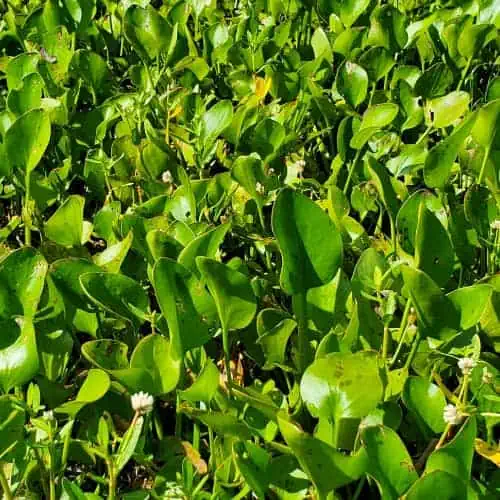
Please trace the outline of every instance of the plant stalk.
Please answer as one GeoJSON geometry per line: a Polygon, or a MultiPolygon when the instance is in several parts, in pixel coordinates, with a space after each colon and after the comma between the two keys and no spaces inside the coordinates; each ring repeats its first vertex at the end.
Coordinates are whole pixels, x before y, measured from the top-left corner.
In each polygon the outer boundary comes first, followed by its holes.
{"type": "Polygon", "coordinates": [[[305,369],[307,350],[307,307],[306,292],[295,294],[292,298],[293,309],[298,323],[298,359],[297,364],[299,373],[302,374],[305,369]]]}
{"type": "Polygon", "coordinates": [[[3,463],[0,463],[0,484],[2,488],[4,497],[7,500],[13,500],[14,498],[8,481],[3,469],[3,463]]]}
{"type": "Polygon", "coordinates": [[[223,326],[223,332],[222,330],[223,338],[223,346],[225,361],[226,375],[227,379],[227,383],[229,394],[232,398],[233,393],[232,390],[232,381],[231,362],[230,349],[229,332],[225,326],[223,326]]]}

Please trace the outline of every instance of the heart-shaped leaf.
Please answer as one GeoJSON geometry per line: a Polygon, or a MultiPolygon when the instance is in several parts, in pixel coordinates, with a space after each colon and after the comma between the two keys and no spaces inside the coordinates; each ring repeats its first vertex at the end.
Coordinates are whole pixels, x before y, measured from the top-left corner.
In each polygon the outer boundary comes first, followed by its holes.
{"type": "Polygon", "coordinates": [[[376,481],[383,498],[398,498],[402,496],[414,482],[418,479],[418,475],[416,471],[411,458],[404,444],[396,432],[391,428],[384,426],[370,426],[363,429],[361,436],[362,441],[368,456],[368,474],[372,476],[376,481]]]}
{"type": "Polygon", "coordinates": [[[36,313],[43,289],[48,266],[43,256],[33,249],[26,247],[9,254],[0,264],[0,319],[7,319],[17,315],[33,318],[36,313]]]}
{"type": "Polygon", "coordinates": [[[329,216],[321,210],[319,206],[303,195],[289,188],[285,188],[280,192],[274,206],[272,216],[272,226],[282,254],[283,260],[280,278],[281,286],[286,293],[291,294],[305,293],[309,289],[323,285],[332,280],[342,263],[343,253],[341,236],[329,216]],[[309,224],[311,220],[315,221],[314,225],[309,224]]]}
{"type": "Polygon", "coordinates": [[[354,108],[358,107],[365,99],[367,95],[369,76],[364,68],[352,62],[346,61],[339,69],[336,80],[336,84],[337,90],[350,106],[354,108]]]}
{"type": "Polygon", "coordinates": [[[39,367],[39,362],[35,334],[35,330],[32,321],[28,318],[18,317],[15,319],[1,321],[2,339],[0,343],[0,385],[4,392],[8,392],[13,388],[17,386],[21,386],[29,381],[37,374],[39,367]]]}
{"type": "Polygon", "coordinates": [[[46,236],[53,241],[62,246],[69,247],[80,246],[84,243],[83,239],[84,225],[83,215],[85,200],[82,196],[74,195],[70,195],[66,200],[50,218],[45,224],[44,231],[46,236]]]}
{"type": "Polygon", "coordinates": [[[445,422],[443,418],[443,412],[446,404],[446,400],[439,387],[422,377],[412,377],[407,378],[403,392],[403,400],[410,411],[414,413],[419,420],[419,424],[424,425],[434,433],[438,433],[443,431],[445,427],[445,422]]]}
{"type": "Polygon", "coordinates": [[[138,282],[126,276],[120,274],[102,273],[97,273],[91,272],[80,275],[80,283],[88,297],[98,306],[124,319],[128,320],[133,324],[137,326],[143,323],[148,313],[149,305],[149,300],[144,290],[138,282]]]}
{"type": "Polygon", "coordinates": [[[27,112],[18,118],[7,131],[5,139],[5,146],[7,155],[12,169],[18,168],[26,172],[31,172],[39,163],[49,143],[51,134],[51,125],[48,113],[40,109],[35,109],[27,112]]]}
{"type": "Polygon", "coordinates": [[[175,43],[174,30],[169,24],[154,8],[149,5],[145,8],[138,5],[131,5],[127,10],[124,17],[124,32],[127,39],[141,56],[141,57],[147,61],[155,59],[161,54],[170,52],[172,42],[175,43]]]}
{"type": "Polygon", "coordinates": [[[227,265],[205,257],[197,257],[196,263],[202,277],[206,282],[211,294],[215,301],[220,321],[225,331],[241,329],[249,325],[253,319],[257,309],[255,296],[248,277],[240,272],[233,269],[227,265]]]}

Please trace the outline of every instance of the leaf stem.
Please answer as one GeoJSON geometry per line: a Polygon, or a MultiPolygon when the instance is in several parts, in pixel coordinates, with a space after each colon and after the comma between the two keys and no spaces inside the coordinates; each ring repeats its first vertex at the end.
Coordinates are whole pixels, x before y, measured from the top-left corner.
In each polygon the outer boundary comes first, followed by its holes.
{"type": "Polygon", "coordinates": [[[464,70],[462,73],[461,79],[458,85],[456,90],[459,91],[461,88],[465,80],[467,74],[470,68],[471,63],[473,58],[471,57],[468,61],[464,70]]]}
{"type": "Polygon", "coordinates": [[[307,342],[307,309],[306,292],[296,294],[292,298],[293,309],[297,319],[298,327],[298,358],[297,365],[299,373],[302,374],[305,369],[307,342]]]}
{"type": "Polygon", "coordinates": [[[0,463],[0,484],[2,488],[5,500],[13,500],[14,498],[11,491],[9,483],[3,469],[3,463],[0,463]]]}
{"type": "Polygon", "coordinates": [[[30,181],[30,173],[31,172],[27,171],[25,177],[25,191],[24,212],[25,236],[25,242],[26,246],[31,246],[31,229],[32,223],[30,202],[31,198],[30,191],[31,191],[30,186],[31,182],[30,181]]]}
{"type": "Polygon", "coordinates": [[[348,176],[343,190],[344,194],[346,194],[348,190],[352,177],[355,167],[359,159],[361,154],[362,148],[357,151],[357,152],[352,162],[349,167],[348,176]]]}
{"type": "Polygon", "coordinates": [[[225,326],[222,327],[223,344],[223,348],[224,352],[226,373],[228,390],[231,397],[233,394],[232,389],[232,385],[231,360],[230,351],[229,332],[225,326]]]}
{"type": "Polygon", "coordinates": [[[421,339],[420,333],[417,331],[414,342],[412,346],[411,350],[405,364],[405,368],[409,370],[415,356],[417,352],[421,339]]]}
{"type": "Polygon", "coordinates": [[[387,357],[389,348],[390,340],[390,334],[388,325],[384,325],[383,337],[382,350],[382,359],[385,361],[387,357]]]}
{"type": "Polygon", "coordinates": [[[486,167],[490,152],[491,146],[491,145],[484,149],[485,150],[480,172],[477,183],[481,185],[484,179],[486,171],[486,167]]]}
{"type": "Polygon", "coordinates": [[[409,314],[411,307],[411,299],[408,299],[406,303],[405,307],[401,321],[398,334],[399,339],[399,343],[393,356],[390,362],[391,368],[395,364],[402,348],[407,332],[407,325],[409,314]]]}
{"type": "Polygon", "coordinates": [[[440,448],[444,443],[450,430],[451,430],[452,426],[451,424],[448,424],[442,434],[435,448],[436,450],[440,448]]]}
{"type": "Polygon", "coordinates": [[[106,463],[108,471],[109,481],[108,500],[115,500],[116,496],[116,488],[117,484],[115,468],[113,462],[114,461],[110,458],[106,459],[106,463]]]}

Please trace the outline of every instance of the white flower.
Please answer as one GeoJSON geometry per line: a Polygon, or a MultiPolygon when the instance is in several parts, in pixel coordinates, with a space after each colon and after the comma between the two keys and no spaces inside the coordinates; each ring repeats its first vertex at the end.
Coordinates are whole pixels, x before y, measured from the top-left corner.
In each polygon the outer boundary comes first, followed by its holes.
{"type": "Polygon", "coordinates": [[[303,174],[306,163],[305,160],[301,159],[302,160],[298,160],[295,165],[296,165],[297,172],[299,176],[303,174]]]}
{"type": "Polygon", "coordinates": [[[458,362],[458,366],[462,372],[464,376],[466,376],[470,375],[473,369],[477,364],[475,360],[471,358],[465,357],[466,358],[461,358],[458,362]]]}
{"type": "Polygon", "coordinates": [[[270,176],[271,176],[275,174],[275,169],[271,167],[270,169],[269,167],[268,174],[270,176]]]}
{"type": "Polygon", "coordinates": [[[261,195],[264,195],[265,191],[265,189],[263,185],[259,182],[256,182],[255,188],[257,193],[261,195]]]}
{"type": "Polygon", "coordinates": [[[171,184],[173,181],[173,177],[170,171],[168,170],[166,170],[162,175],[162,182],[166,183],[167,184],[171,184]]]}
{"type": "Polygon", "coordinates": [[[490,225],[491,228],[495,230],[500,230],[500,219],[495,219],[490,225]]]}
{"type": "Polygon", "coordinates": [[[483,367],[482,376],[482,383],[486,385],[488,385],[492,383],[494,378],[494,374],[489,371],[488,371],[487,367],[483,367]]]}
{"type": "Polygon", "coordinates": [[[140,415],[144,415],[151,412],[153,408],[154,402],[154,397],[146,393],[141,391],[141,392],[136,393],[131,396],[131,404],[134,411],[140,415]]]}
{"type": "Polygon", "coordinates": [[[48,421],[54,421],[55,419],[54,414],[52,410],[48,410],[43,412],[43,418],[48,421]]]}
{"type": "Polygon", "coordinates": [[[443,418],[445,422],[452,425],[456,425],[459,424],[462,419],[462,417],[459,411],[456,406],[452,404],[449,404],[445,406],[443,414],[443,418]]]}

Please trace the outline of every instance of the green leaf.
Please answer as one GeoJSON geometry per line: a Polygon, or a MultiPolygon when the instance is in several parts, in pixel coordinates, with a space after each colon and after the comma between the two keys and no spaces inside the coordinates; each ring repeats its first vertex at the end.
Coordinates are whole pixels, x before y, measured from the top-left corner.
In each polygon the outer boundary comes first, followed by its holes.
{"type": "Polygon", "coordinates": [[[26,112],[36,108],[40,108],[42,101],[42,90],[44,85],[41,76],[37,73],[31,73],[23,78],[20,87],[11,89],[7,98],[7,106],[10,111],[16,115],[21,115],[26,112]]]}
{"type": "Polygon", "coordinates": [[[415,93],[412,87],[405,81],[403,80],[399,82],[399,100],[406,116],[406,120],[401,127],[401,132],[415,127],[421,124],[424,118],[424,112],[420,98],[415,96],[415,93]]]}
{"type": "Polygon", "coordinates": [[[89,372],[74,401],[67,401],[55,409],[55,412],[68,415],[74,419],[80,410],[86,406],[99,400],[106,394],[111,386],[111,382],[107,373],[100,369],[91,369],[89,372]]]}
{"type": "Polygon", "coordinates": [[[147,392],[151,394],[156,394],[156,389],[152,377],[149,371],[143,368],[129,367],[127,356],[128,346],[121,342],[114,340],[104,339],[89,341],[82,345],[82,354],[89,362],[105,371],[110,375],[117,380],[132,393],[143,391],[147,392]]]}
{"type": "Polygon", "coordinates": [[[112,76],[104,59],[98,54],[89,50],[77,50],[74,55],[71,63],[72,69],[83,81],[93,95],[102,95],[107,93],[112,76]]]}
{"type": "Polygon", "coordinates": [[[64,300],[81,309],[88,311],[94,311],[95,307],[86,294],[80,282],[80,276],[86,273],[92,273],[101,272],[100,268],[86,259],[71,258],[57,260],[51,264],[50,272],[50,276],[63,296],[64,300]]]}
{"type": "Polygon", "coordinates": [[[230,126],[233,118],[233,108],[230,100],[221,100],[207,111],[203,114],[201,125],[200,140],[206,149],[210,148],[217,138],[219,136],[230,126]]]}
{"type": "Polygon", "coordinates": [[[466,219],[477,232],[480,237],[488,238],[490,228],[489,219],[489,215],[490,207],[493,203],[492,195],[489,189],[482,185],[478,184],[473,184],[466,192],[464,200],[464,210],[466,219]]]}
{"type": "Polygon", "coordinates": [[[329,62],[333,62],[333,54],[329,39],[324,31],[320,26],[314,32],[311,39],[311,45],[313,49],[315,58],[318,59],[322,58],[329,62]]]}
{"type": "Polygon", "coordinates": [[[433,452],[428,459],[426,464],[425,475],[434,471],[441,470],[453,475],[462,480],[466,479],[470,477],[474,453],[474,443],[476,438],[477,430],[476,420],[473,416],[468,419],[454,438],[450,442],[433,452]]]}
{"type": "Polygon", "coordinates": [[[388,170],[371,155],[365,156],[365,161],[372,180],[385,207],[391,219],[394,221],[398,213],[400,204],[389,174],[388,170]]]}
{"type": "Polygon", "coordinates": [[[80,283],[88,297],[98,306],[103,308],[113,314],[129,321],[136,326],[143,323],[148,312],[149,304],[148,298],[144,290],[138,282],[124,275],[118,274],[90,272],[80,275],[80,283]]]}
{"type": "Polygon", "coordinates": [[[133,243],[133,231],[130,231],[124,239],[110,246],[102,252],[94,256],[94,262],[104,271],[114,273],[118,273],[133,243]]]}
{"type": "Polygon", "coordinates": [[[360,420],[376,407],[383,400],[383,385],[380,373],[379,360],[376,352],[366,351],[361,351],[356,353],[332,353],[315,360],[306,370],[302,378],[300,385],[301,396],[313,416],[335,420],[335,426],[334,445],[341,448],[352,449],[360,420]]]}
{"type": "Polygon", "coordinates": [[[399,107],[393,103],[384,103],[369,107],[363,115],[361,125],[357,132],[352,138],[350,142],[350,146],[355,149],[361,149],[372,136],[378,131],[390,124],[396,117],[399,111],[399,107]]]}
{"type": "Polygon", "coordinates": [[[416,311],[418,319],[419,332],[423,337],[428,336],[445,340],[456,334],[459,327],[459,317],[452,303],[442,292],[436,283],[423,271],[404,266],[402,270],[403,279],[416,311]]]}
{"type": "Polygon", "coordinates": [[[471,328],[480,321],[494,291],[493,287],[487,284],[478,284],[476,285],[459,288],[446,295],[450,300],[459,314],[460,318],[460,329],[465,330],[471,328]]]}
{"type": "Polygon", "coordinates": [[[445,427],[445,422],[443,418],[443,413],[446,403],[445,397],[437,385],[430,382],[424,378],[411,376],[406,381],[403,391],[403,400],[408,409],[418,417],[420,423],[423,424],[434,433],[439,433],[443,431],[445,427]]]}
{"type": "Polygon", "coordinates": [[[113,458],[116,474],[118,475],[132,457],[135,451],[140,439],[144,422],[144,416],[139,416],[127,430],[122,438],[119,448],[113,458]]]}
{"type": "Polygon", "coordinates": [[[424,71],[417,81],[414,88],[416,94],[428,99],[444,95],[453,82],[453,74],[446,64],[439,62],[424,71]]]}
{"type": "Polygon", "coordinates": [[[37,67],[40,59],[40,55],[34,51],[29,53],[25,53],[18,55],[10,60],[6,68],[7,82],[7,86],[9,90],[17,88],[21,85],[24,78],[29,75],[37,72],[37,67]]]}
{"type": "Polygon", "coordinates": [[[381,46],[394,53],[398,51],[404,47],[409,39],[406,31],[407,23],[407,17],[394,7],[389,5],[375,7],[370,16],[370,27],[366,44],[370,46],[381,46]]]}
{"type": "Polygon", "coordinates": [[[141,339],[136,346],[130,360],[130,367],[147,371],[150,375],[153,381],[154,387],[153,395],[162,395],[171,392],[177,385],[180,379],[181,369],[181,360],[172,355],[171,348],[171,343],[163,336],[156,334],[151,334],[141,339]]]}
{"type": "Polygon", "coordinates": [[[186,389],[178,392],[181,398],[192,403],[196,403],[201,401],[208,403],[212,400],[216,393],[219,386],[220,373],[213,361],[209,357],[207,360],[202,370],[192,385],[186,389]]]}
{"type": "Polygon", "coordinates": [[[233,415],[215,411],[206,411],[188,407],[181,406],[180,411],[192,418],[198,420],[210,428],[218,434],[224,436],[233,436],[242,439],[250,439],[253,437],[249,427],[242,421],[238,419],[233,415]]]}
{"type": "Polygon", "coordinates": [[[362,291],[372,295],[374,291],[380,291],[383,284],[381,281],[382,276],[388,271],[389,265],[384,256],[373,248],[369,248],[362,253],[355,266],[351,280],[352,289],[359,299],[362,291]]]}
{"type": "Polygon", "coordinates": [[[216,227],[212,228],[196,237],[188,243],[179,255],[178,262],[190,271],[197,274],[198,270],[196,266],[196,259],[198,256],[202,256],[214,259],[216,258],[222,243],[230,227],[230,224],[223,224],[216,227]]]}
{"type": "Polygon", "coordinates": [[[429,210],[425,207],[425,202],[421,202],[418,214],[418,222],[415,240],[415,262],[417,267],[422,270],[440,286],[444,286],[450,278],[453,270],[454,262],[454,250],[449,235],[436,216],[429,210]]]}
{"type": "Polygon", "coordinates": [[[233,446],[235,462],[240,472],[247,483],[258,498],[265,499],[269,483],[271,478],[268,473],[268,470],[271,458],[270,454],[262,448],[248,441],[238,441],[233,446]]]}
{"type": "Polygon", "coordinates": [[[191,349],[204,345],[213,335],[212,330],[216,315],[214,302],[203,285],[191,272],[181,265],[169,259],[161,258],[156,263],[153,269],[153,283],[157,299],[161,310],[168,324],[172,355],[176,359],[182,359],[185,353],[191,349]]]}
{"type": "Polygon", "coordinates": [[[27,112],[18,118],[7,131],[5,138],[5,148],[12,169],[20,169],[27,172],[31,172],[39,163],[49,143],[51,134],[51,127],[49,118],[47,113],[40,109],[35,109],[27,112]]]}
{"type": "Polygon", "coordinates": [[[269,370],[277,366],[284,368],[286,357],[286,351],[289,339],[298,324],[285,313],[278,309],[262,309],[257,318],[257,330],[259,337],[257,342],[261,347],[265,357],[265,363],[262,369],[269,370]]]}
{"type": "Polygon", "coordinates": [[[9,396],[5,395],[0,397],[0,417],[2,424],[0,428],[0,459],[6,460],[5,456],[15,449],[17,443],[22,443],[24,435],[25,413],[15,399],[9,396]]]}
{"type": "Polygon", "coordinates": [[[443,96],[432,99],[426,103],[426,111],[425,115],[427,124],[435,127],[436,128],[443,128],[447,127],[467,113],[470,101],[470,96],[467,92],[461,91],[454,91],[443,96]]]}
{"type": "Polygon", "coordinates": [[[35,250],[28,247],[24,247],[9,254],[0,264],[0,319],[8,319],[16,315],[21,315],[31,319],[35,316],[44,286],[48,266],[43,256],[35,250]]]}
{"type": "Polygon", "coordinates": [[[391,498],[396,499],[401,497],[418,478],[418,475],[416,471],[411,458],[403,442],[395,431],[389,427],[383,426],[370,426],[364,428],[361,433],[362,442],[367,452],[369,464],[367,473],[375,479],[380,491],[381,497],[387,499],[391,498]]]}
{"type": "Polygon", "coordinates": [[[341,487],[361,477],[366,471],[368,464],[365,448],[361,448],[356,454],[350,455],[344,454],[322,441],[311,436],[304,432],[295,424],[283,418],[278,418],[279,428],[286,442],[292,450],[302,468],[307,474],[320,494],[324,497],[333,490],[341,487]]]}
{"type": "Polygon", "coordinates": [[[228,331],[232,329],[240,329],[244,328],[250,324],[254,317],[257,309],[255,296],[249,280],[247,276],[233,269],[227,265],[205,257],[198,257],[196,260],[197,266],[203,278],[207,284],[210,292],[215,301],[216,306],[223,330],[228,331]]]}
{"type": "Polygon", "coordinates": [[[80,246],[84,243],[83,238],[83,233],[84,223],[83,216],[85,200],[82,196],[76,195],[71,195],[65,201],[47,221],[44,228],[45,236],[60,245],[66,247],[76,247],[80,246]]]}
{"type": "Polygon", "coordinates": [[[339,69],[336,80],[336,88],[339,93],[351,107],[356,108],[364,101],[367,95],[368,85],[368,74],[362,67],[350,61],[346,61],[339,69]]]}
{"type": "Polygon", "coordinates": [[[381,400],[383,396],[383,387],[379,371],[379,361],[375,352],[367,351],[362,351],[353,354],[347,353],[332,353],[323,358],[317,360],[308,367],[303,376],[300,384],[302,397],[312,415],[316,417],[323,416],[336,418],[351,418],[360,419],[369,413],[381,400]]]}
{"type": "Polygon", "coordinates": [[[431,149],[425,160],[424,169],[424,177],[426,185],[430,187],[443,189],[448,181],[454,162],[462,145],[469,135],[477,118],[477,114],[473,113],[468,116],[449,136],[443,139],[431,149]]]}
{"type": "Polygon", "coordinates": [[[326,17],[333,13],[337,15],[345,26],[348,27],[352,26],[355,22],[367,9],[370,3],[369,0],[347,0],[340,2],[333,2],[326,0],[319,0],[318,5],[321,11],[324,12],[326,17]]]}
{"type": "Polygon", "coordinates": [[[477,142],[487,150],[493,147],[500,150],[500,99],[495,99],[479,109],[478,115],[473,128],[472,129],[472,136],[477,142]]]}
{"type": "Polygon", "coordinates": [[[283,260],[280,278],[281,286],[286,293],[291,294],[305,293],[309,289],[323,285],[332,280],[342,263],[343,256],[342,241],[340,234],[329,216],[316,204],[305,196],[289,188],[285,188],[280,193],[274,205],[272,215],[272,227],[280,248],[283,260]],[[313,219],[315,224],[310,224],[313,219]]]}
{"type": "Polygon", "coordinates": [[[395,65],[395,62],[390,52],[382,47],[372,47],[365,51],[359,59],[360,64],[365,68],[371,81],[376,82],[386,76],[395,65]]]}
{"type": "Polygon", "coordinates": [[[131,5],[125,13],[124,20],[124,33],[126,38],[143,59],[147,60],[153,60],[159,57],[160,54],[170,52],[172,40],[175,44],[174,31],[167,21],[149,4],[146,8],[136,5],[131,5]]]}
{"type": "Polygon", "coordinates": [[[492,24],[471,24],[466,26],[459,36],[457,46],[459,53],[467,59],[471,59],[477,55],[481,49],[485,47],[487,44],[496,39],[497,35],[497,29],[492,24]]]}
{"type": "Polygon", "coordinates": [[[0,331],[2,331],[2,338],[0,342],[0,385],[4,392],[9,392],[13,387],[20,386],[30,381],[37,374],[39,367],[39,362],[35,334],[35,330],[32,322],[29,318],[21,317],[14,319],[0,321],[0,331]]]}
{"type": "Polygon", "coordinates": [[[415,249],[417,228],[418,224],[418,216],[421,204],[424,203],[427,209],[434,213],[442,223],[446,224],[446,212],[439,198],[429,191],[420,189],[407,198],[397,213],[396,224],[401,246],[407,253],[413,254],[415,249]]]}
{"type": "Polygon", "coordinates": [[[405,497],[406,500],[427,500],[435,497],[437,491],[439,493],[439,500],[466,500],[468,497],[466,484],[461,480],[459,480],[454,476],[444,471],[437,470],[423,476],[417,481],[413,485],[407,493],[405,497]]]}

